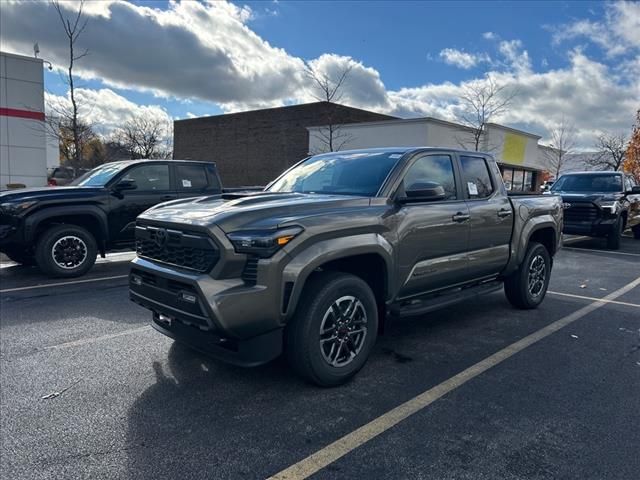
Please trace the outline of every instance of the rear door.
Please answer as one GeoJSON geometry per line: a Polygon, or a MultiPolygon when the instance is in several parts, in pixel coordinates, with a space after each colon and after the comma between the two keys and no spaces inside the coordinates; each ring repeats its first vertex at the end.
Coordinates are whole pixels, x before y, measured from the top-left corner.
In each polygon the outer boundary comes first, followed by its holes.
{"type": "Polygon", "coordinates": [[[219,181],[213,165],[182,163],[176,163],[174,166],[174,176],[176,183],[177,193],[180,198],[186,198],[221,193],[219,181]]]}
{"type": "Polygon", "coordinates": [[[496,275],[501,272],[508,262],[511,236],[513,229],[513,213],[511,204],[502,185],[498,183],[496,175],[491,173],[492,165],[497,171],[497,166],[482,156],[460,155],[459,159],[463,186],[470,217],[469,243],[468,248],[469,266],[469,275],[475,279],[496,275]]]}
{"type": "Polygon", "coordinates": [[[400,283],[399,297],[404,298],[447,287],[465,281],[466,277],[469,224],[469,216],[456,173],[455,158],[450,154],[435,154],[429,153],[418,157],[408,166],[398,190],[400,196],[415,183],[437,182],[445,188],[446,196],[445,200],[404,203],[399,206],[395,218],[398,236],[397,261],[400,283]]]}

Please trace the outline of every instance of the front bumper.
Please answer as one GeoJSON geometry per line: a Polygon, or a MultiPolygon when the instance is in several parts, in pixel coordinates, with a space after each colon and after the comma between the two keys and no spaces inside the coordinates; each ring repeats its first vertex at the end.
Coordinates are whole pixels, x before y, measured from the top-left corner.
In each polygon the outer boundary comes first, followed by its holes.
{"type": "Polygon", "coordinates": [[[264,285],[247,285],[241,278],[227,279],[215,279],[208,275],[184,272],[157,264],[138,257],[133,261],[130,277],[130,300],[153,311],[153,327],[165,335],[188,344],[195,348],[223,361],[244,366],[255,366],[272,360],[281,354],[283,330],[277,295],[264,285]]]}
{"type": "Polygon", "coordinates": [[[609,235],[614,230],[617,218],[615,217],[596,220],[593,222],[564,222],[563,233],[575,235],[581,235],[597,237],[603,237],[609,235]]]}

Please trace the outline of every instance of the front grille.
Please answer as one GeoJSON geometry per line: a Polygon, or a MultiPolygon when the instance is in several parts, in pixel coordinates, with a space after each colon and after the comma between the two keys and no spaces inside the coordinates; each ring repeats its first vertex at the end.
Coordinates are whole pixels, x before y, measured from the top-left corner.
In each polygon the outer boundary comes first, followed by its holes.
{"type": "Polygon", "coordinates": [[[219,251],[212,240],[202,233],[181,231],[159,227],[137,225],[136,230],[136,253],[140,257],[170,265],[202,273],[207,273],[214,267],[219,258],[219,251]]]}
{"type": "Polygon", "coordinates": [[[571,206],[564,210],[564,221],[568,223],[579,222],[592,222],[598,219],[599,215],[599,209],[594,204],[588,203],[581,204],[579,203],[571,203],[571,206]]]}
{"type": "Polygon", "coordinates": [[[258,257],[250,257],[247,261],[243,270],[241,277],[244,282],[249,285],[254,285],[257,283],[258,265],[258,257]]]}

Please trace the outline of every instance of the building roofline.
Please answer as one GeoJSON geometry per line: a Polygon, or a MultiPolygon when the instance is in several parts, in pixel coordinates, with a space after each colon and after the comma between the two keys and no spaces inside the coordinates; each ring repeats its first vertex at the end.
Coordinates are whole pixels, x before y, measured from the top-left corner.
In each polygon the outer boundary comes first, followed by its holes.
{"type": "Polygon", "coordinates": [[[7,52],[3,51],[0,51],[0,55],[14,58],[26,61],[30,61],[42,64],[43,63],[43,59],[12,53],[7,52]]]}
{"type": "Polygon", "coordinates": [[[174,120],[174,123],[179,122],[183,122],[198,121],[223,118],[232,116],[249,115],[254,114],[257,112],[265,112],[290,109],[297,109],[315,105],[328,104],[332,104],[340,108],[350,109],[349,110],[376,114],[389,117],[389,120],[398,120],[398,118],[385,114],[338,103],[323,101],[318,101],[316,102],[311,102],[300,104],[288,105],[259,109],[249,110],[234,112],[198,117],[174,120]]]}
{"type": "MultiPolygon", "coordinates": [[[[434,117],[429,116],[427,117],[422,117],[406,119],[398,119],[376,120],[368,122],[363,122],[344,124],[350,128],[354,128],[367,127],[376,125],[399,124],[424,123],[436,123],[469,131],[473,131],[473,128],[462,124],[449,121],[434,117]]],[[[509,131],[540,140],[541,136],[528,132],[499,124],[495,123],[487,123],[487,126],[509,131]]],[[[326,128],[326,124],[322,126],[312,126],[306,127],[308,131],[326,128]]]]}

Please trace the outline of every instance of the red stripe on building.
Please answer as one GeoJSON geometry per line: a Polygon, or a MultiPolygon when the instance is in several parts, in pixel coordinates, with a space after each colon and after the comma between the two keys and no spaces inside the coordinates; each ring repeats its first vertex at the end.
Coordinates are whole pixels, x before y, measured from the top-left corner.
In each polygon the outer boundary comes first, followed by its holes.
{"type": "Polygon", "coordinates": [[[24,118],[43,121],[45,120],[45,115],[43,112],[18,109],[0,107],[0,116],[6,116],[20,118],[24,118]]]}

